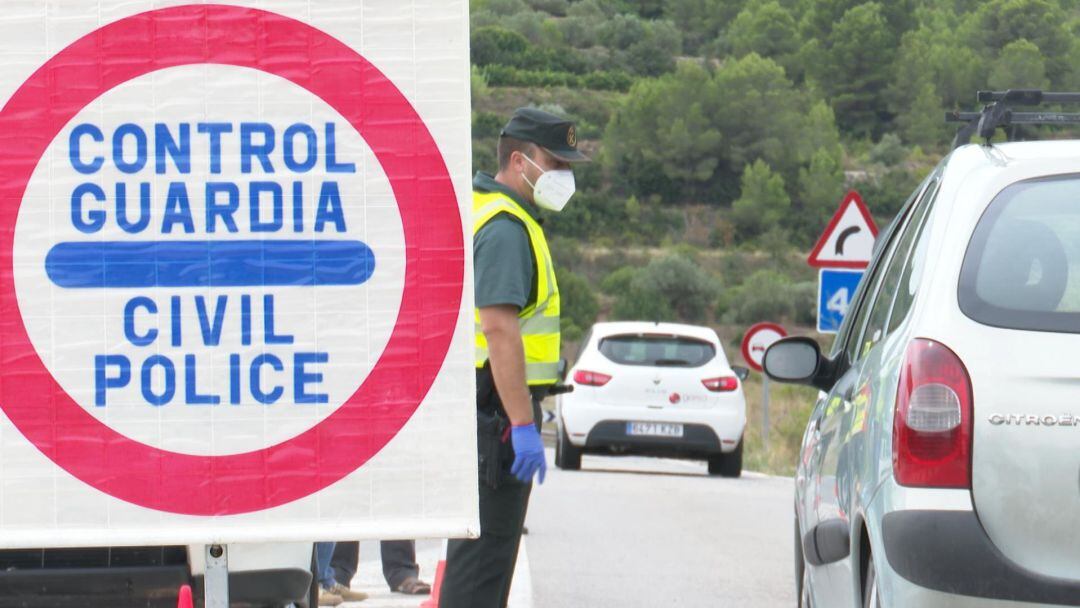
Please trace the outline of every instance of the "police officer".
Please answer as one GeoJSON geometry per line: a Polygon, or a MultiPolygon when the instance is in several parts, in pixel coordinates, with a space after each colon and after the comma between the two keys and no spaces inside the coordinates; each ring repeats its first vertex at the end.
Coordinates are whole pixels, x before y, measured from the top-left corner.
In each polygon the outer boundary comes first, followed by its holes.
{"type": "Polygon", "coordinates": [[[473,188],[477,407],[481,538],[450,541],[439,608],[498,608],[506,606],[534,475],[542,484],[547,464],[540,434],[540,403],[549,388],[558,381],[560,353],[560,301],[551,254],[537,215],[537,208],[560,212],[576,190],[571,164],[590,160],[577,149],[576,129],[571,122],[535,108],[518,109],[501,133],[498,145],[499,172],[493,177],[481,172],[474,177],[473,188]]]}

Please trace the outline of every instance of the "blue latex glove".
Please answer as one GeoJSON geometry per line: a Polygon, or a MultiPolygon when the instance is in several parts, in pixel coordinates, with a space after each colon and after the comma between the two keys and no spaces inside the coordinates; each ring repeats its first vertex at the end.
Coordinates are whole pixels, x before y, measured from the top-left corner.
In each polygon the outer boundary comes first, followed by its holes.
{"type": "Polygon", "coordinates": [[[515,459],[512,465],[511,473],[524,483],[529,483],[538,472],[538,480],[542,485],[546,472],[546,457],[541,437],[534,423],[527,424],[513,427],[511,440],[515,455],[515,459]]]}

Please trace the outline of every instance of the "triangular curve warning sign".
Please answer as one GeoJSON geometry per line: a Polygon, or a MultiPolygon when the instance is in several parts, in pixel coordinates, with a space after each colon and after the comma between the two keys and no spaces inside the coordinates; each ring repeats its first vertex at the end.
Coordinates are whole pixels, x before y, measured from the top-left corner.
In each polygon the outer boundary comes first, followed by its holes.
{"type": "Polygon", "coordinates": [[[808,265],[820,268],[864,268],[869,264],[878,230],[868,209],[857,192],[851,190],[845,197],[839,209],[833,217],[808,257],[808,265]]]}

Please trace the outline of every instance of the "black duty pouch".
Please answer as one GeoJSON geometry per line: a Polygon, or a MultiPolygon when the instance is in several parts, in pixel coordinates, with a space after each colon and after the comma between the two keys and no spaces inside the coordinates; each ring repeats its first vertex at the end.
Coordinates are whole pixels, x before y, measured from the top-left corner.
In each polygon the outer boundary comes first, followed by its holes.
{"type": "Polygon", "coordinates": [[[478,370],[476,375],[478,464],[480,480],[493,490],[498,488],[513,461],[513,450],[509,440],[510,426],[509,420],[501,414],[502,409],[489,364],[478,370]]]}
{"type": "Polygon", "coordinates": [[[505,453],[508,443],[504,441],[509,429],[509,422],[500,416],[477,410],[478,465],[480,478],[489,488],[498,489],[503,473],[506,464],[505,453]]]}

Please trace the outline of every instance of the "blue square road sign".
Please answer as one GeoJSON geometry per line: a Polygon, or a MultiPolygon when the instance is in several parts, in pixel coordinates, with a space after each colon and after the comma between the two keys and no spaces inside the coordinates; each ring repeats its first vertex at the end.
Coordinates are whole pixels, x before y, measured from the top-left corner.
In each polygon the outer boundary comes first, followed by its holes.
{"type": "Polygon", "coordinates": [[[837,333],[848,311],[849,306],[861,279],[865,271],[854,270],[820,269],[819,277],[817,328],[818,333],[837,333]]]}

